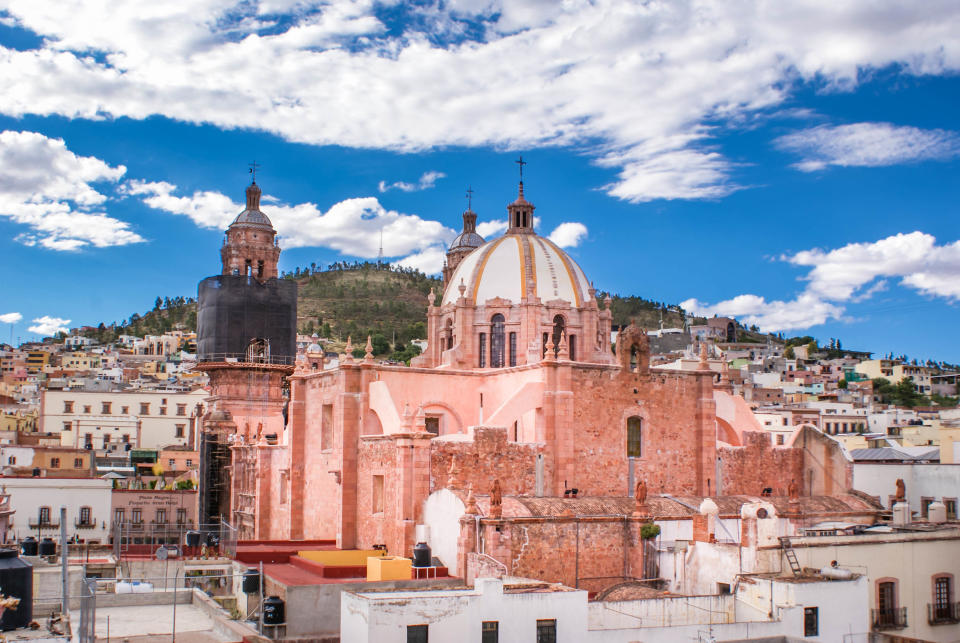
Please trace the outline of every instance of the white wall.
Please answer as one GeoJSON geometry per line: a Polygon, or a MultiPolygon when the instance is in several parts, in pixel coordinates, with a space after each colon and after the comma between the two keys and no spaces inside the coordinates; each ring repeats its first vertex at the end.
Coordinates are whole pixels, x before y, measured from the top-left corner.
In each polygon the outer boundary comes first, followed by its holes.
{"type": "MultiPolygon", "coordinates": [[[[10,496],[10,505],[14,509],[12,534],[19,539],[37,535],[37,530],[30,528],[28,520],[37,518],[41,505],[50,507],[51,522],[60,525],[60,506],[67,506],[67,530],[68,538],[76,536],[86,541],[98,540],[102,543],[108,543],[111,518],[111,481],[95,478],[26,478],[0,477],[0,485],[5,486],[10,496]],[[74,522],[79,520],[81,506],[91,506],[91,518],[97,525],[91,529],[77,529],[74,522]]],[[[50,537],[59,542],[60,529],[45,528],[41,532],[41,537],[50,537]]]]}
{"type": "Polygon", "coordinates": [[[441,489],[431,494],[424,502],[423,517],[423,524],[429,526],[430,532],[428,541],[433,555],[441,560],[452,576],[458,576],[458,540],[460,531],[459,518],[465,514],[465,505],[453,492],[447,489],[441,489]]]}
{"type": "Polygon", "coordinates": [[[353,643],[406,643],[406,625],[429,624],[430,641],[476,643],[481,642],[481,622],[486,621],[499,621],[499,643],[527,643],[536,640],[536,623],[538,619],[556,619],[558,643],[583,643],[587,638],[587,591],[575,590],[504,593],[501,579],[477,579],[475,590],[449,590],[405,592],[344,593],[341,602],[341,640],[353,643]]]}
{"type": "Polygon", "coordinates": [[[940,500],[945,497],[956,499],[960,496],[960,464],[906,463],[868,463],[856,462],[853,466],[853,485],[855,489],[873,496],[879,496],[884,506],[889,508],[888,497],[896,494],[896,480],[901,477],[905,482],[908,503],[913,511],[921,511],[921,497],[930,497],[940,500]]]}

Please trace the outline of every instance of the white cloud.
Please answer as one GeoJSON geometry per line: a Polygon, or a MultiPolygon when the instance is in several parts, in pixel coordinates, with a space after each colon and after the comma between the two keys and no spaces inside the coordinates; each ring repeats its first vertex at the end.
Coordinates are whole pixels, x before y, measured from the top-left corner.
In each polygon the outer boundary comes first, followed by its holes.
{"type": "Polygon", "coordinates": [[[956,2],[884,3],[862,0],[839,3],[686,1],[647,3],[600,0],[535,1],[465,0],[406,7],[422,19],[405,21],[406,32],[391,31],[376,17],[374,0],[272,0],[262,4],[223,0],[155,0],[146,11],[141,3],[92,3],[79,0],[8,0],[7,17],[44,38],[40,48],[23,52],[0,47],[0,113],[13,117],[34,114],[96,119],[158,116],[227,128],[256,128],[302,143],[411,151],[444,146],[485,146],[503,150],[572,145],[619,172],[607,191],[625,200],[719,198],[740,187],[732,177],[737,164],[710,147],[715,129],[782,106],[799,80],[838,90],[853,88],[864,72],[897,64],[904,74],[950,74],[960,69],[960,6],[956,2]],[[456,38],[460,19],[486,21],[478,40],[456,38]],[[447,33],[458,44],[438,45],[437,34],[447,33]]]}
{"type": "Polygon", "coordinates": [[[61,332],[68,333],[69,329],[67,326],[72,320],[48,316],[43,316],[33,319],[34,325],[28,327],[28,331],[43,336],[52,336],[61,332]]]}
{"type": "Polygon", "coordinates": [[[506,219],[499,219],[495,220],[479,222],[476,228],[478,234],[485,239],[489,240],[490,238],[504,233],[508,227],[506,219]]]}
{"type": "Polygon", "coordinates": [[[446,256],[447,247],[443,246],[433,246],[410,255],[396,262],[395,265],[400,267],[416,269],[428,275],[440,273],[442,269],[446,256]]]}
{"type": "Polygon", "coordinates": [[[11,313],[0,314],[0,323],[13,324],[17,323],[23,319],[22,313],[17,312],[9,312],[11,313]]]}
{"type": "Polygon", "coordinates": [[[809,267],[806,288],[791,301],[769,301],[757,295],[745,294],[714,304],[707,304],[691,298],[680,305],[697,315],[710,316],[715,314],[736,317],[769,332],[806,328],[834,319],[843,319],[846,303],[858,303],[887,288],[887,279],[898,279],[901,286],[916,290],[926,296],[943,298],[952,301],[960,300],[960,240],[938,246],[932,235],[917,231],[907,234],[898,234],[870,243],[854,243],[829,251],[813,249],[780,258],[795,265],[809,267]]]}
{"type": "Polygon", "coordinates": [[[831,165],[848,167],[853,166],[876,167],[928,160],[942,160],[960,155],[960,134],[943,130],[927,130],[884,123],[863,122],[854,124],[837,126],[822,125],[781,137],[775,142],[779,148],[802,155],[803,159],[794,166],[803,171],[810,172],[824,169],[831,165]]]}
{"type": "Polygon", "coordinates": [[[561,247],[576,247],[586,236],[588,232],[587,228],[584,224],[577,222],[563,222],[556,227],[550,234],[548,238],[554,243],[561,247]]]}
{"type": "Polygon", "coordinates": [[[56,250],[74,250],[90,245],[98,247],[126,245],[143,241],[142,237],[131,230],[128,224],[98,211],[109,198],[94,187],[97,182],[114,183],[126,172],[124,166],[112,167],[98,158],[78,156],[69,150],[62,139],[53,139],[34,132],[3,131],[0,135],[0,204],[0,214],[29,229],[15,238],[26,245],[39,245],[56,250]]]}
{"type": "Polygon", "coordinates": [[[433,188],[438,180],[445,177],[445,173],[437,171],[426,171],[419,179],[416,183],[400,182],[396,182],[388,184],[384,181],[379,181],[378,188],[381,193],[386,192],[392,189],[397,189],[406,192],[420,191],[433,188]]]}
{"type": "MultiPolygon", "coordinates": [[[[261,200],[274,202],[264,210],[280,236],[282,247],[327,247],[351,256],[374,258],[378,256],[381,230],[385,257],[395,257],[420,252],[439,244],[448,244],[457,233],[440,223],[386,209],[375,197],[362,197],[343,200],[331,206],[324,212],[312,203],[285,205],[275,198],[265,195],[261,200]]],[[[176,186],[165,182],[146,182],[130,181],[122,188],[125,193],[139,197],[150,207],[172,213],[187,216],[200,227],[224,230],[245,206],[218,192],[198,191],[189,196],[175,196],[176,186]]]]}

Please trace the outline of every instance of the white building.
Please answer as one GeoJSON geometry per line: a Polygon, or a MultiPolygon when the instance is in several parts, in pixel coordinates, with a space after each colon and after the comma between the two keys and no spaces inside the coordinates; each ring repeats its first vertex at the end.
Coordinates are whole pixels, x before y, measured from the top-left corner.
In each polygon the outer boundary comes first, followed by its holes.
{"type": "Polygon", "coordinates": [[[549,640],[558,643],[584,643],[587,626],[587,592],[545,583],[513,582],[501,579],[477,579],[475,587],[470,589],[370,592],[344,592],[341,598],[341,627],[340,640],[355,643],[406,643],[413,640],[467,643],[482,643],[484,629],[497,632],[497,643],[527,643],[540,640],[549,640]],[[554,638],[544,638],[548,631],[554,633],[554,638]]]}
{"type": "MultiPolygon", "coordinates": [[[[960,464],[946,464],[904,461],[899,463],[885,462],[867,462],[855,460],[853,467],[853,480],[854,488],[870,495],[878,497],[885,506],[892,507],[894,497],[896,493],[896,479],[904,479],[907,501],[911,509],[926,518],[928,505],[935,501],[943,502],[947,510],[948,519],[957,519],[958,499],[960,495],[960,464]]],[[[875,450],[865,450],[868,453],[875,450]]]]}
{"type": "Polygon", "coordinates": [[[156,390],[145,390],[114,392],[65,390],[43,390],[40,412],[39,431],[59,434],[63,446],[92,449],[110,451],[126,449],[127,443],[133,448],[161,448],[166,446],[191,444],[191,433],[194,429],[199,404],[203,406],[209,392],[199,389],[185,393],[156,390]]]}
{"type": "Polygon", "coordinates": [[[60,536],[60,507],[67,507],[67,538],[76,538],[85,542],[109,543],[111,516],[111,481],[97,478],[0,477],[0,482],[10,495],[10,505],[15,510],[11,532],[14,537],[21,540],[29,536],[51,537],[58,541],[60,536]]]}

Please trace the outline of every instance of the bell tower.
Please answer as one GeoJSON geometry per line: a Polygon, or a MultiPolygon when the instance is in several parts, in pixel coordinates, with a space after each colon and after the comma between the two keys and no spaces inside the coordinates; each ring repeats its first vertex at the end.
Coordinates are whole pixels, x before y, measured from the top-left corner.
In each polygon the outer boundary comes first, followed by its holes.
{"type": "Polygon", "coordinates": [[[260,209],[261,188],[254,181],[246,188],[246,209],[240,213],[227,230],[221,250],[222,275],[236,275],[253,278],[262,283],[278,276],[277,265],[280,252],[276,232],[267,216],[260,209]]]}

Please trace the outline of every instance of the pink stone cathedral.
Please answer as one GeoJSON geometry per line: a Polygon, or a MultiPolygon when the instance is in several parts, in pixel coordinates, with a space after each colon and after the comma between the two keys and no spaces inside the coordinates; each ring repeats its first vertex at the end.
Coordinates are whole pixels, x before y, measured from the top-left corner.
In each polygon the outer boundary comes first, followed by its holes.
{"type": "MultiPolygon", "coordinates": [[[[522,181],[517,198],[507,206],[508,227],[504,236],[486,242],[475,232],[476,214],[469,209],[463,216],[464,230],[451,246],[444,271],[445,291],[427,298],[428,349],[407,367],[379,364],[370,353],[356,361],[347,352],[334,368],[324,364],[322,354],[302,354],[288,371],[289,397],[285,418],[278,367],[238,363],[212,365],[213,406],[207,430],[232,435],[229,515],[244,539],[332,539],[343,549],[385,545],[390,553],[410,556],[417,524],[430,524],[433,551],[453,573],[463,573],[467,554],[478,547],[471,516],[494,521],[493,539],[505,537],[500,521],[519,520],[488,499],[496,480],[504,498],[504,505],[561,517],[588,498],[605,511],[631,516],[633,491],[641,480],[651,496],[698,499],[770,491],[775,495],[840,496],[850,488],[850,469],[836,445],[813,431],[798,431],[787,446],[772,445],[741,399],[715,389],[715,375],[704,366],[692,371],[651,371],[646,331],[630,325],[620,332],[615,351],[610,346],[612,318],[609,299],[599,303],[587,274],[566,252],[534,230],[534,205],[525,199],[522,181]]],[[[276,257],[264,248],[265,273],[276,274],[276,257]]],[[[224,262],[235,254],[224,249],[224,262]]]]}

